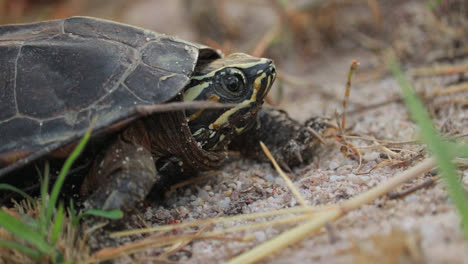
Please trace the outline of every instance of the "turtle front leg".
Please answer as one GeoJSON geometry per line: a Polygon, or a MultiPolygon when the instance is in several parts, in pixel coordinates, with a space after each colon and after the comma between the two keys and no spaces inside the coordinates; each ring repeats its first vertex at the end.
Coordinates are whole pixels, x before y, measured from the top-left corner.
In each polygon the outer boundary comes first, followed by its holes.
{"type": "Polygon", "coordinates": [[[124,130],[99,157],[95,162],[83,184],[81,190],[82,195],[89,195],[86,200],[87,206],[106,210],[111,209],[117,209],[128,210],[132,208],[146,197],[157,180],[158,176],[154,160],[150,151],[149,141],[146,132],[142,126],[137,121],[137,124],[124,130]]]}
{"type": "Polygon", "coordinates": [[[290,171],[292,167],[297,166],[306,161],[311,160],[320,144],[319,137],[327,131],[331,127],[325,118],[314,117],[308,120],[303,124],[289,117],[286,112],[273,108],[264,108],[259,111],[255,125],[237,138],[231,143],[230,148],[234,150],[238,150],[244,155],[248,157],[264,161],[268,161],[259,144],[260,141],[264,142],[280,165],[283,168],[290,171]]]}

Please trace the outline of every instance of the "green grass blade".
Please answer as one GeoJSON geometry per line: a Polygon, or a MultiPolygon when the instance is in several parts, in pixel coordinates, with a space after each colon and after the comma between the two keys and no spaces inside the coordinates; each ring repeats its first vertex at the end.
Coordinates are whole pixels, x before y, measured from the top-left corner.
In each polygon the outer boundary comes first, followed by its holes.
{"type": "Polygon", "coordinates": [[[29,195],[23,191],[11,185],[7,184],[0,184],[0,190],[7,190],[15,192],[21,195],[26,199],[30,201],[33,205],[36,205],[36,202],[34,198],[33,198],[29,195]]]}
{"type": "Polygon", "coordinates": [[[457,156],[465,158],[468,158],[468,146],[464,145],[460,146],[456,146],[456,150],[455,148],[456,154],[457,156]]]}
{"type": "Polygon", "coordinates": [[[427,8],[431,10],[433,10],[437,8],[442,4],[442,0],[430,0],[425,3],[427,8]]]}
{"type": "Polygon", "coordinates": [[[421,138],[435,157],[437,161],[441,174],[445,180],[448,190],[450,196],[458,210],[461,216],[465,235],[465,238],[468,239],[468,200],[462,185],[460,184],[456,175],[456,169],[452,161],[454,152],[445,144],[437,131],[433,126],[431,120],[422,103],[413,91],[410,83],[403,74],[399,65],[394,58],[391,58],[389,66],[394,76],[397,80],[402,88],[405,103],[411,115],[411,116],[421,129],[421,138]]]}
{"type": "Polygon", "coordinates": [[[59,193],[67,175],[72,165],[82,152],[91,135],[92,129],[97,119],[98,118],[94,118],[85,134],[73,151],[66,160],[53,187],[51,193],[46,215],[46,221],[49,222],[52,216],[52,214],[57,202],[59,193]]]}
{"type": "Polygon", "coordinates": [[[21,238],[30,243],[34,246],[42,253],[48,253],[54,251],[53,247],[47,244],[43,237],[36,231],[32,229],[27,225],[4,211],[0,209],[0,225],[15,235],[21,238]]]}
{"type": "Polygon", "coordinates": [[[74,225],[78,224],[81,218],[85,216],[91,215],[98,216],[106,218],[115,220],[117,219],[121,219],[123,216],[123,212],[120,210],[106,210],[90,209],[79,215],[73,220],[72,224],[74,225]]]}
{"type": "Polygon", "coordinates": [[[468,145],[460,145],[463,143],[457,142],[452,142],[446,141],[448,142],[444,142],[446,148],[448,148],[451,152],[453,156],[463,158],[468,158],[468,145]]]}
{"type": "Polygon", "coordinates": [[[21,221],[27,225],[32,229],[35,230],[39,228],[39,222],[35,219],[27,215],[22,215],[21,220],[21,221]]]}
{"type": "Polygon", "coordinates": [[[0,247],[5,247],[16,250],[23,253],[27,255],[35,260],[39,260],[41,256],[41,252],[38,251],[34,249],[28,247],[22,244],[10,241],[2,240],[0,240],[0,247]]]}
{"type": "Polygon", "coordinates": [[[75,221],[76,215],[76,213],[73,201],[74,200],[70,199],[69,212],[69,217],[72,223],[76,222],[75,221]]]}
{"type": "Polygon", "coordinates": [[[60,203],[58,209],[58,210],[55,216],[55,221],[54,221],[52,233],[51,240],[50,239],[52,245],[56,245],[55,244],[62,230],[63,225],[63,221],[65,213],[64,211],[64,207],[63,203],[60,203]]]}

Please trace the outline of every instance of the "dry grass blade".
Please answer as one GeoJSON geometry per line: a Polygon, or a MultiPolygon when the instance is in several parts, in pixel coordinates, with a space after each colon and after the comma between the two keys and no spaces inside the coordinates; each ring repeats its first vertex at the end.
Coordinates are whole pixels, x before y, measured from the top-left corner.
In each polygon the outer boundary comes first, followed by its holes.
{"type": "Polygon", "coordinates": [[[375,0],[367,0],[367,3],[370,9],[375,21],[375,25],[380,26],[382,23],[382,19],[381,10],[380,10],[378,2],[375,0]]]}
{"type": "MultiPolygon", "coordinates": [[[[465,82],[463,83],[451,85],[443,89],[438,89],[431,93],[426,95],[422,93],[418,93],[423,99],[427,100],[431,100],[440,96],[445,95],[454,94],[468,91],[468,83],[465,82]]],[[[347,115],[352,115],[364,112],[370,110],[385,106],[394,103],[402,103],[403,99],[400,97],[395,97],[397,98],[388,99],[384,101],[363,106],[358,107],[354,109],[347,111],[346,112],[347,115]]],[[[465,101],[461,100],[459,104],[463,104],[465,101]]]]}
{"type": "Polygon", "coordinates": [[[380,144],[389,145],[398,145],[417,144],[421,144],[421,142],[417,140],[405,141],[397,141],[379,140],[372,137],[359,136],[347,135],[342,135],[343,138],[358,139],[362,140],[367,141],[379,142],[380,144]]]}
{"type": "Polygon", "coordinates": [[[428,187],[435,183],[435,181],[439,179],[440,178],[436,176],[426,180],[421,184],[416,185],[409,188],[400,192],[392,192],[388,193],[389,200],[390,199],[398,199],[406,196],[417,191],[417,190],[428,187]]]}
{"type": "Polygon", "coordinates": [[[280,32],[281,27],[281,23],[277,23],[269,29],[263,36],[257,44],[252,52],[252,56],[259,57],[263,56],[263,55],[270,44],[280,32]]]}
{"type": "Polygon", "coordinates": [[[455,93],[466,92],[468,91],[468,82],[463,82],[463,83],[451,85],[443,89],[439,89],[428,95],[427,97],[432,98],[443,95],[447,95],[455,93]]]}
{"type": "Polygon", "coordinates": [[[183,248],[195,239],[199,238],[202,233],[207,229],[208,225],[206,225],[196,232],[195,237],[181,241],[175,244],[169,249],[161,256],[162,259],[166,259],[171,255],[183,248]]]}
{"type": "Polygon", "coordinates": [[[411,75],[414,77],[428,76],[441,75],[452,75],[461,73],[468,72],[468,66],[467,64],[457,65],[449,64],[451,65],[440,65],[429,67],[424,67],[415,69],[411,71],[411,75]]]}
{"type": "Polygon", "coordinates": [[[348,75],[346,86],[345,95],[342,104],[343,109],[341,126],[342,130],[345,130],[346,124],[346,113],[347,103],[350,95],[351,87],[351,80],[353,75],[357,68],[359,64],[356,60],[354,60],[351,65],[350,68],[348,75]]]}
{"type": "Polygon", "coordinates": [[[248,242],[252,241],[252,237],[241,238],[237,237],[226,237],[225,235],[213,234],[194,233],[190,234],[176,235],[150,237],[143,240],[136,241],[122,246],[111,248],[106,248],[99,251],[94,254],[87,263],[91,263],[114,259],[118,257],[144,251],[145,250],[153,248],[170,246],[183,244],[187,241],[191,241],[201,239],[224,240],[229,241],[248,242]]]}
{"type": "Polygon", "coordinates": [[[267,228],[265,227],[274,226],[288,224],[296,224],[311,218],[313,215],[308,214],[304,214],[302,215],[289,217],[275,220],[265,221],[259,223],[247,224],[230,228],[223,229],[222,231],[216,232],[210,232],[205,234],[208,235],[213,235],[211,236],[220,235],[224,235],[228,233],[231,233],[256,229],[267,228]]]}
{"type": "Polygon", "coordinates": [[[414,154],[411,158],[401,161],[391,165],[392,170],[393,169],[396,168],[400,168],[409,166],[413,161],[422,157],[423,155],[423,150],[418,151],[420,152],[414,154]]]}
{"type": "Polygon", "coordinates": [[[336,220],[350,211],[358,208],[363,205],[368,203],[392,190],[401,184],[433,169],[435,162],[433,158],[428,158],[413,167],[380,184],[373,188],[344,202],[333,210],[327,212],[319,215],[309,221],[287,231],[264,243],[257,246],[251,250],[231,259],[228,263],[232,264],[243,263],[254,263],[264,259],[281,250],[289,246],[302,240],[308,236],[316,232],[321,228],[325,226],[328,222],[336,220]]]}
{"type": "Polygon", "coordinates": [[[130,230],[111,233],[110,237],[114,238],[118,237],[134,235],[149,233],[154,232],[159,232],[182,228],[192,227],[209,224],[220,223],[225,223],[234,221],[255,219],[274,216],[280,215],[300,213],[314,213],[326,211],[332,208],[329,206],[322,206],[312,207],[310,206],[306,208],[302,207],[296,207],[277,210],[264,212],[255,213],[216,218],[205,219],[188,222],[184,223],[159,226],[149,228],[130,230]]]}
{"type": "Polygon", "coordinates": [[[393,163],[393,161],[391,160],[385,160],[377,164],[373,167],[367,171],[365,172],[361,172],[355,174],[362,175],[368,174],[370,173],[374,170],[385,166],[393,163]]]}
{"type": "Polygon", "coordinates": [[[268,149],[263,142],[259,142],[263,150],[266,155],[270,160],[277,171],[286,183],[293,194],[294,195],[301,206],[306,207],[307,207],[307,205],[306,201],[297,189],[294,184],[290,179],[282,170],[268,149]]]}
{"type": "Polygon", "coordinates": [[[136,114],[144,115],[145,116],[156,113],[174,111],[192,109],[213,109],[218,108],[233,107],[237,105],[230,103],[225,104],[216,102],[208,101],[190,101],[188,102],[172,102],[163,104],[153,105],[142,105],[136,107],[136,114]]]}

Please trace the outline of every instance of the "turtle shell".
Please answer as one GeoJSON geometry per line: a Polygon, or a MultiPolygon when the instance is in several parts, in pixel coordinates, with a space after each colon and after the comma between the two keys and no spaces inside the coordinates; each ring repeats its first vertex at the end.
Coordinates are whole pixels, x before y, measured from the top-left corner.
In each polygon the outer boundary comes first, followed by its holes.
{"type": "Polygon", "coordinates": [[[0,26],[0,176],[76,141],[83,136],[95,115],[98,119],[93,131],[106,131],[138,118],[141,114],[137,110],[138,106],[160,104],[173,100],[188,83],[197,63],[205,62],[219,58],[219,54],[213,49],[147,30],[114,22],[88,17],[74,17],[66,19],[19,25],[0,26]]]}

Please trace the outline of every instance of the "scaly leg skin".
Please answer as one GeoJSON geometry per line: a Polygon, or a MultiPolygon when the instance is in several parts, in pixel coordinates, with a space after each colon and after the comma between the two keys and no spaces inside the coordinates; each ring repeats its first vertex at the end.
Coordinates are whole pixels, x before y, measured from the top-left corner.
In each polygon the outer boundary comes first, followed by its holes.
{"type": "Polygon", "coordinates": [[[85,195],[92,194],[86,199],[87,207],[107,210],[112,209],[120,209],[126,211],[133,208],[138,202],[143,201],[153,185],[158,181],[158,176],[153,158],[149,149],[149,141],[144,128],[139,123],[128,128],[120,134],[117,137],[112,143],[100,156],[91,169],[82,186],[81,192],[85,195]]]}
{"type": "Polygon", "coordinates": [[[279,109],[264,107],[258,114],[257,121],[255,125],[232,142],[229,149],[238,150],[245,156],[259,160],[267,161],[268,159],[263,152],[258,141],[264,142],[282,168],[288,171],[304,162],[312,159],[317,149],[320,142],[315,134],[322,135],[331,127],[326,118],[315,117],[308,120],[303,124],[301,124],[287,115],[287,113],[279,109]]]}

